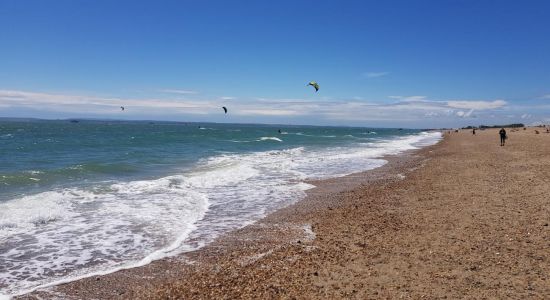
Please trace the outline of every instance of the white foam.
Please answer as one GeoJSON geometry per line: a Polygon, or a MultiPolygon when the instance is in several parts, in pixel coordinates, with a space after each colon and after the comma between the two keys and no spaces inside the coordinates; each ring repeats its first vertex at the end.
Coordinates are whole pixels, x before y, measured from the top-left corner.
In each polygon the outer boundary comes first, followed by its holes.
{"type": "Polygon", "coordinates": [[[225,141],[236,143],[247,143],[254,142],[256,141],[242,140],[227,140],[225,141]]]}
{"type": "Polygon", "coordinates": [[[32,170],[28,170],[30,171],[26,171],[26,173],[34,175],[43,174],[43,173],[42,171],[32,170]]]}
{"type": "MultiPolygon", "coordinates": [[[[319,137],[330,138],[334,138],[337,136],[333,135],[315,135],[305,134],[301,132],[297,132],[299,133],[294,133],[292,134],[300,136],[315,137],[319,137]]],[[[288,133],[291,134],[293,133],[288,133]]]]}
{"type": "Polygon", "coordinates": [[[5,292],[11,293],[93,272],[107,270],[127,265],[145,264],[175,250],[195,228],[194,223],[203,217],[208,207],[207,196],[186,187],[185,179],[180,176],[172,176],[154,180],[112,184],[97,190],[68,189],[53,191],[27,196],[0,204],[1,219],[0,232],[0,240],[9,250],[0,253],[0,267],[6,271],[0,274],[1,289],[5,292]]]}
{"type": "MultiPolygon", "coordinates": [[[[7,246],[0,250],[0,268],[7,270],[0,275],[0,290],[5,293],[18,294],[86,277],[109,273],[117,270],[144,265],[156,259],[201,247],[222,233],[248,225],[274,210],[303,198],[306,190],[314,187],[302,181],[306,179],[336,177],[375,168],[387,163],[379,157],[436,143],[442,136],[437,131],[348,146],[318,149],[305,147],[240,154],[225,153],[200,161],[192,171],[157,179],[103,184],[89,189],[75,188],[56,190],[22,197],[0,204],[0,242],[7,246]]],[[[305,235],[314,236],[310,228],[304,227],[305,235]]],[[[274,137],[262,137],[266,140],[282,141],[274,137]]]]}
{"type": "Polygon", "coordinates": [[[385,155],[393,155],[401,153],[408,150],[418,149],[418,148],[435,144],[441,139],[441,132],[421,132],[420,134],[404,136],[388,140],[382,140],[375,142],[363,143],[363,145],[368,146],[369,150],[374,155],[380,156],[385,155]]]}
{"type": "Polygon", "coordinates": [[[0,203],[0,240],[9,237],[12,233],[25,232],[34,228],[37,223],[44,223],[43,220],[50,220],[52,221],[61,219],[70,213],[65,209],[67,197],[59,197],[59,192],[45,192],[38,195],[27,196],[11,201],[0,203]]]}
{"type": "Polygon", "coordinates": [[[264,141],[271,140],[275,141],[282,142],[282,140],[276,137],[262,137],[257,141],[264,141]]]}

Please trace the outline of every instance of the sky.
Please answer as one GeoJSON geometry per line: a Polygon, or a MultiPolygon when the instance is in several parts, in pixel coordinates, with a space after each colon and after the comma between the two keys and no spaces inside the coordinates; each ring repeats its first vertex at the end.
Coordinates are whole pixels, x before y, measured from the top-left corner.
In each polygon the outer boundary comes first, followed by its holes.
{"type": "Polygon", "coordinates": [[[10,0],[0,0],[0,117],[67,118],[88,118],[243,123],[263,123],[387,127],[431,128],[503,123],[550,124],[550,1],[433,0],[371,1],[285,1],[210,1],[10,0]],[[321,86],[318,92],[306,84],[312,80],[321,86]],[[226,106],[230,112],[224,114],[221,106],[226,106]]]}

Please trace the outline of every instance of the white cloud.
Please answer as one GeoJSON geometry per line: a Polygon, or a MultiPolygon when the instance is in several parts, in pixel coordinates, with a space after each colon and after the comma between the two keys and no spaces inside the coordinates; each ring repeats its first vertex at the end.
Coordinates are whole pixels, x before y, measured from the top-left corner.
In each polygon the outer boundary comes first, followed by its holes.
{"type": "Polygon", "coordinates": [[[386,76],[390,74],[389,72],[366,72],[361,75],[364,77],[369,78],[373,78],[386,76]]]}
{"type": "Polygon", "coordinates": [[[234,112],[234,114],[241,115],[253,115],[274,116],[295,116],[307,114],[307,112],[301,112],[294,110],[272,109],[239,109],[234,112]]]}
{"type": "Polygon", "coordinates": [[[447,101],[447,105],[452,108],[463,109],[471,109],[480,110],[495,109],[504,107],[507,103],[507,102],[503,100],[485,101],[478,101],[458,100],[454,100],[452,101],[447,101]]]}
{"type": "Polygon", "coordinates": [[[193,90],[189,90],[175,89],[164,89],[162,90],[159,91],[163,93],[182,94],[198,94],[198,92],[193,90]]]}
{"type": "Polygon", "coordinates": [[[473,112],[478,111],[488,111],[505,108],[508,102],[501,100],[486,101],[482,100],[431,100],[424,96],[389,96],[389,98],[398,100],[398,102],[390,105],[393,107],[401,107],[412,112],[424,110],[423,117],[438,118],[443,119],[441,118],[453,116],[460,118],[475,118],[479,117],[473,112]]]}
{"type": "Polygon", "coordinates": [[[36,110],[73,112],[81,112],[83,109],[85,113],[104,113],[109,111],[120,106],[125,106],[127,109],[147,112],[152,109],[168,109],[190,113],[203,113],[207,110],[219,106],[209,101],[189,100],[169,100],[157,98],[142,99],[122,98],[97,97],[93,96],[65,94],[57,94],[7,90],[0,90],[0,105],[14,107],[29,107],[36,110]]]}
{"type": "Polygon", "coordinates": [[[468,118],[471,117],[474,111],[475,110],[471,109],[470,110],[466,112],[464,111],[457,111],[456,114],[458,117],[464,118],[468,118]]]}
{"type": "Polygon", "coordinates": [[[454,114],[454,110],[450,109],[446,109],[448,110],[444,110],[444,115],[449,116],[450,116],[454,114]]]}
{"type": "Polygon", "coordinates": [[[483,110],[496,109],[501,108],[507,105],[507,102],[503,100],[483,101],[475,100],[450,100],[446,101],[438,100],[430,100],[425,96],[389,96],[389,98],[399,100],[400,103],[423,103],[427,105],[440,106],[444,106],[450,108],[466,110],[483,110]]]}
{"type": "Polygon", "coordinates": [[[531,118],[531,115],[529,114],[523,114],[522,116],[521,114],[521,119],[527,119],[531,118]]]}
{"type": "Polygon", "coordinates": [[[304,103],[311,104],[309,103],[314,103],[317,101],[303,99],[291,98],[271,99],[273,98],[255,98],[258,102],[275,104],[279,104],[283,103],[288,104],[288,103],[293,104],[298,103],[302,104],[304,103]]]}
{"type": "Polygon", "coordinates": [[[500,116],[509,109],[501,110],[506,104],[504,100],[484,101],[455,100],[451,101],[439,100],[430,100],[425,96],[390,96],[398,101],[374,102],[357,98],[349,100],[285,98],[281,99],[269,98],[257,98],[247,99],[224,96],[210,99],[196,97],[188,99],[174,100],[168,96],[152,98],[130,98],[102,97],[83,95],[5,90],[0,90],[0,109],[19,108],[31,109],[40,112],[60,112],[69,117],[76,114],[81,115],[116,117],[121,117],[119,106],[126,106],[124,117],[138,118],[143,116],[158,117],[174,115],[182,116],[189,115],[200,116],[200,121],[219,120],[220,106],[227,106],[230,112],[227,116],[234,116],[234,121],[274,122],[286,116],[285,122],[292,120],[299,122],[317,124],[328,123],[351,124],[373,124],[373,122],[391,124],[410,122],[434,124],[446,124],[453,121],[458,122],[462,118],[476,117],[474,111],[486,117],[497,112],[500,116]],[[431,121],[424,121],[427,117],[431,121]]]}
{"type": "Polygon", "coordinates": [[[426,98],[426,96],[388,96],[389,98],[399,100],[405,102],[410,102],[419,101],[417,102],[423,101],[427,101],[426,98]]]}

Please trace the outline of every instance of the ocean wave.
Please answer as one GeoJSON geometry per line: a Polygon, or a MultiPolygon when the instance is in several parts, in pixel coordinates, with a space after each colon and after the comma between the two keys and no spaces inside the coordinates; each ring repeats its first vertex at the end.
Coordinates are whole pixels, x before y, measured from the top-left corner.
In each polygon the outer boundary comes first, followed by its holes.
{"type": "Polygon", "coordinates": [[[256,141],[246,140],[223,140],[225,141],[235,143],[247,143],[254,142],[256,141]]]}
{"type": "Polygon", "coordinates": [[[282,142],[284,141],[276,137],[260,137],[260,139],[256,141],[267,141],[271,140],[281,142],[282,142]]]}
{"type": "Polygon", "coordinates": [[[138,167],[132,164],[126,163],[120,162],[122,163],[86,163],[71,165],[63,168],[45,171],[42,171],[42,174],[56,176],[66,176],[68,177],[85,174],[126,174],[139,171],[138,167]]]}
{"type": "MultiPolygon", "coordinates": [[[[342,176],[375,168],[387,163],[381,157],[436,143],[442,138],[439,132],[425,132],[417,134],[377,140],[367,143],[320,148],[304,147],[242,153],[223,153],[199,160],[194,167],[180,174],[155,179],[97,184],[88,188],[65,188],[17,198],[0,204],[0,240],[5,246],[0,252],[0,268],[8,271],[0,274],[1,290],[12,293],[82,277],[82,274],[96,274],[145,264],[155,259],[199,247],[211,241],[224,232],[240,228],[257,220],[274,210],[303,198],[306,190],[314,186],[304,183],[308,179],[319,179],[342,176]]],[[[74,165],[76,171],[89,170],[89,165],[74,165]]],[[[261,137],[265,140],[282,141],[275,137],[261,137]]],[[[33,177],[40,178],[43,174],[36,173],[33,177]]]]}
{"type": "Polygon", "coordinates": [[[100,164],[96,163],[88,163],[86,164],[81,164],[73,165],[62,168],[50,170],[26,170],[14,173],[5,173],[0,176],[0,185],[20,187],[35,185],[38,181],[42,184],[47,184],[61,180],[76,179],[89,175],[97,174],[120,175],[126,175],[138,172],[140,167],[125,163],[100,164]]]}
{"type": "Polygon", "coordinates": [[[28,171],[24,171],[24,173],[32,174],[33,175],[42,174],[45,172],[38,170],[26,170],[28,171]]]}
{"type": "Polygon", "coordinates": [[[29,176],[29,174],[24,174],[19,173],[17,174],[11,174],[1,175],[0,178],[0,185],[11,186],[26,186],[36,184],[37,181],[43,181],[43,177],[39,176],[29,176]]]}
{"type": "Polygon", "coordinates": [[[39,283],[45,283],[62,278],[51,274],[84,273],[116,267],[126,264],[138,262],[156,253],[152,259],[157,258],[175,249],[195,229],[194,223],[203,217],[209,205],[207,196],[190,188],[184,177],[173,176],[154,180],[112,184],[106,188],[95,191],[73,188],[39,193],[0,203],[0,240],[11,250],[4,252],[0,250],[0,267],[5,270],[0,276],[1,281],[8,286],[0,286],[10,292],[29,288],[39,283]]]}
{"type": "Polygon", "coordinates": [[[329,138],[334,138],[338,136],[334,135],[319,135],[305,134],[301,132],[297,132],[299,133],[290,133],[292,134],[300,136],[312,137],[329,138]]]}

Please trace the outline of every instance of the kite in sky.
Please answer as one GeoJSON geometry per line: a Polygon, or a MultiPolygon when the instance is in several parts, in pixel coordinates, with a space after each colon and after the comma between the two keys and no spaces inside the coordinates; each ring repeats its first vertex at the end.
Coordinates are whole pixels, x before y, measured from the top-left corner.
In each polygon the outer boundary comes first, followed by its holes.
{"type": "Polygon", "coordinates": [[[316,92],[319,90],[319,86],[317,82],[313,81],[312,81],[308,83],[308,87],[310,85],[314,87],[316,92]]]}

